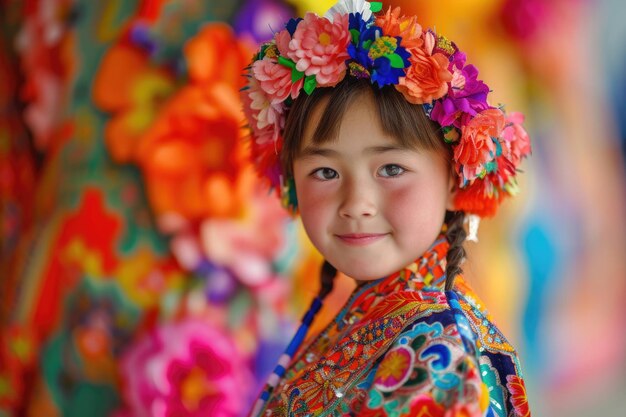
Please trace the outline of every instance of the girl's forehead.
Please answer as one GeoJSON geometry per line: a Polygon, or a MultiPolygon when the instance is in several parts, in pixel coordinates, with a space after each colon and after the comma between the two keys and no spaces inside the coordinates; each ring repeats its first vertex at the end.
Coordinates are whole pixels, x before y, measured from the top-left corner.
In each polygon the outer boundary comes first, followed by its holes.
{"type": "Polygon", "coordinates": [[[346,104],[341,115],[325,115],[332,110],[328,108],[330,97],[323,97],[312,110],[305,125],[304,133],[300,143],[301,152],[308,148],[330,148],[345,145],[353,147],[369,147],[408,148],[397,138],[384,131],[374,98],[369,94],[364,93],[357,96],[346,104]],[[327,125],[330,118],[331,126],[327,125]]]}

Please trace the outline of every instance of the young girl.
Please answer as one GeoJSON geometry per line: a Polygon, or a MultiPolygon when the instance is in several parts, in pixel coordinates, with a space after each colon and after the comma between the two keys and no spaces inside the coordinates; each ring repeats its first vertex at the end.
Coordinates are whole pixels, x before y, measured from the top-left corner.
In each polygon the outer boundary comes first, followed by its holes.
{"type": "Polygon", "coordinates": [[[519,114],[508,115],[487,103],[488,89],[454,43],[428,29],[424,31],[413,16],[402,16],[399,9],[382,12],[380,3],[344,0],[335,5],[323,18],[309,12],[303,19],[291,19],[272,41],[262,46],[247,71],[248,87],[241,92],[252,135],[252,149],[261,172],[271,180],[288,208],[299,213],[309,238],[326,259],[322,269],[322,288],[252,411],[251,416],[525,416],[529,411],[516,352],[490,320],[478,300],[460,276],[466,236],[464,221],[469,216],[471,230],[477,218],[492,215],[503,198],[514,193],[516,168],[531,149],[519,114]],[[357,280],[357,289],[332,323],[306,345],[301,345],[314,316],[331,287],[337,270],[357,280]]]}

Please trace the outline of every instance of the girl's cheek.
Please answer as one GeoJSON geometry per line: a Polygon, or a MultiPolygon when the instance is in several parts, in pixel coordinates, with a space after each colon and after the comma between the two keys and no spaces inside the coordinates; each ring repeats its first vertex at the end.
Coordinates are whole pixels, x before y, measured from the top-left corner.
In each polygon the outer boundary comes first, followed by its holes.
{"type": "Polygon", "coordinates": [[[301,211],[309,211],[313,210],[317,211],[323,209],[328,206],[332,195],[332,187],[329,187],[328,183],[324,182],[307,179],[301,183],[299,187],[297,185],[298,197],[298,204],[301,211]]]}

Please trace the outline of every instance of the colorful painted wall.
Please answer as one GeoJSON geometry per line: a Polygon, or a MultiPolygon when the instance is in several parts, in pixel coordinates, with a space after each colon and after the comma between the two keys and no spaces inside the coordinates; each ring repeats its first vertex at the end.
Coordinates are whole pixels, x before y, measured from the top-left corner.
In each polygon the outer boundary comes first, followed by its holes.
{"type": "MultiPolygon", "coordinates": [[[[307,242],[300,226],[286,215],[275,198],[255,176],[244,141],[238,91],[242,84],[241,72],[259,42],[269,39],[285,19],[310,9],[323,13],[333,1],[246,0],[229,2],[206,0],[0,0],[0,300],[0,416],[53,416],[131,417],[154,416],[243,416],[290,337],[306,303],[316,291],[320,257],[307,242]]],[[[626,26],[622,21],[626,8],[619,0],[408,0],[389,1],[455,41],[466,51],[499,101],[527,114],[526,125],[533,139],[533,155],[524,165],[519,199],[505,203],[498,218],[481,223],[480,243],[471,247],[466,273],[499,325],[519,348],[534,416],[619,416],[626,385],[626,196],[624,162],[626,135],[626,26]]],[[[352,283],[342,279],[321,318],[327,321],[350,291],[352,283]]]]}

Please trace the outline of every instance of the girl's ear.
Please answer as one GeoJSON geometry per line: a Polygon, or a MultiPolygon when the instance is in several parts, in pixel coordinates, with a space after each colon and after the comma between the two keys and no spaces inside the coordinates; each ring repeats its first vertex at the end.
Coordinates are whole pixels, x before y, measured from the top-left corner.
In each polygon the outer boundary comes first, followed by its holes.
{"type": "Polygon", "coordinates": [[[452,169],[449,176],[448,191],[448,197],[446,203],[446,209],[450,211],[456,211],[454,201],[458,187],[456,182],[457,176],[452,169]]]}

